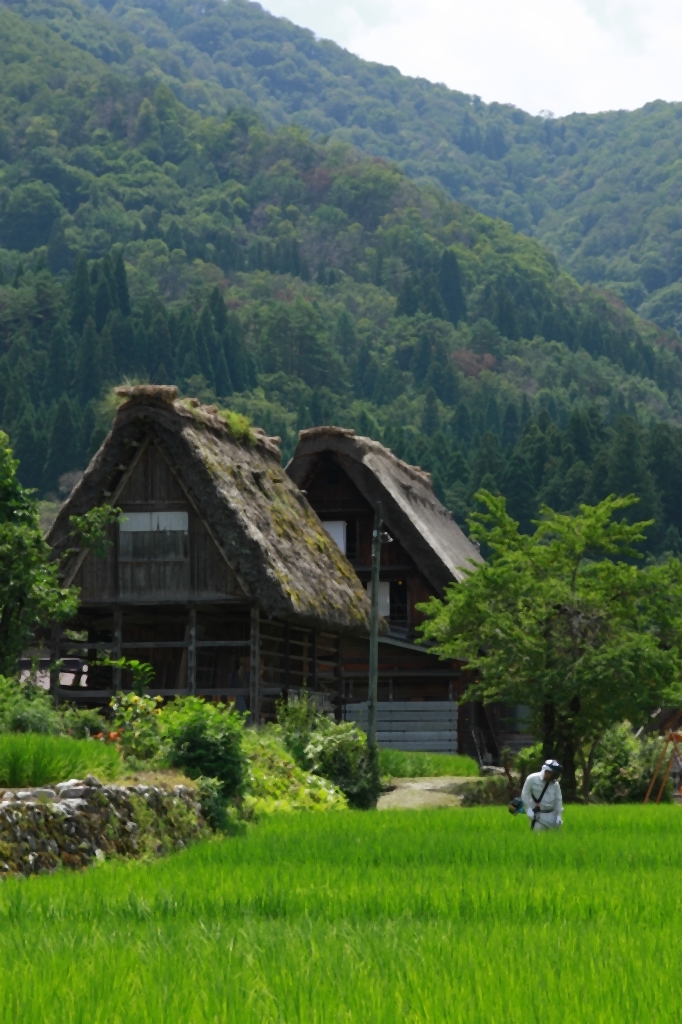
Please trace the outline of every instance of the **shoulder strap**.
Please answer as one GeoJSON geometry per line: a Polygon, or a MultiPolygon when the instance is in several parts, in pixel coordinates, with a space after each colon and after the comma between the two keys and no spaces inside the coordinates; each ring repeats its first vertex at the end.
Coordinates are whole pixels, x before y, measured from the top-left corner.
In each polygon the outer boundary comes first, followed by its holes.
{"type": "Polygon", "coordinates": [[[552,780],[551,779],[546,781],[539,798],[534,799],[539,808],[541,805],[542,801],[547,790],[552,780]]]}

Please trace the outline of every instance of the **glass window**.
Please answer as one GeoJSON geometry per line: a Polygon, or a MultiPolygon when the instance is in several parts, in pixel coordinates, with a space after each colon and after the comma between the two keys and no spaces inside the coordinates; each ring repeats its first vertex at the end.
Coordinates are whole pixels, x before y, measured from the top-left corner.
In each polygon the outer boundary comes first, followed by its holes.
{"type": "Polygon", "coordinates": [[[119,559],[123,561],[180,561],[188,558],[188,514],[185,510],[171,512],[138,512],[124,513],[119,521],[119,559]]]}
{"type": "Polygon", "coordinates": [[[324,529],[345,555],[346,553],[346,521],[323,521],[322,524],[324,529]]]}

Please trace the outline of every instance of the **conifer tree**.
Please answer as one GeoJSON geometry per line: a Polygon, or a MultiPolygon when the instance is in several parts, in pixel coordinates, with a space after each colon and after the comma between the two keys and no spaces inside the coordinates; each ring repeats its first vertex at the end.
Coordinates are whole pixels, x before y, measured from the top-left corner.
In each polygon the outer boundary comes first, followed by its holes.
{"type": "Polygon", "coordinates": [[[77,354],[75,381],[75,388],[77,396],[83,406],[99,391],[100,381],[98,358],[98,342],[93,318],[89,316],[85,322],[77,354]]]}
{"type": "Polygon", "coordinates": [[[44,458],[44,438],[40,436],[37,429],[35,412],[33,404],[29,401],[25,406],[11,440],[15,457],[19,460],[18,475],[24,487],[39,489],[42,483],[42,474],[44,458]]]}
{"type": "Polygon", "coordinates": [[[445,249],[441,257],[439,276],[439,290],[449,318],[455,326],[462,320],[466,319],[466,304],[462,288],[461,274],[456,254],[453,249],[445,249]]]}
{"type": "Polygon", "coordinates": [[[61,218],[57,217],[54,221],[51,230],[48,242],[46,258],[47,266],[54,275],[63,270],[70,270],[72,263],[72,255],[67,242],[63,224],[61,218]]]}
{"type": "Polygon", "coordinates": [[[507,499],[507,512],[520,524],[521,532],[528,533],[532,531],[532,520],[537,513],[536,492],[533,483],[533,473],[526,457],[520,452],[515,452],[508,464],[502,482],[502,490],[507,499]]]}
{"type": "Polygon", "coordinates": [[[223,347],[230,377],[234,390],[240,392],[250,389],[256,382],[256,377],[253,365],[243,341],[241,324],[236,314],[232,313],[228,315],[227,325],[222,337],[223,347]]]}
{"type": "Polygon", "coordinates": [[[59,402],[51,431],[43,478],[45,491],[56,491],[59,478],[63,473],[80,468],[78,437],[71,406],[66,394],[63,394],[59,402]]]}
{"type": "Polygon", "coordinates": [[[118,376],[114,352],[111,324],[107,322],[100,336],[97,348],[97,354],[98,374],[100,383],[114,383],[118,376]]]}
{"type": "Polygon", "coordinates": [[[94,453],[90,450],[92,437],[96,423],[95,401],[91,400],[84,409],[78,434],[76,464],[77,467],[85,467],[94,453]]]}
{"type": "Polygon", "coordinates": [[[169,373],[173,374],[174,366],[174,360],[168,323],[165,316],[160,312],[154,318],[148,334],[148,368],[151,380],[159,383],[158,376],[159,367],[163,364],[166,377],[169,373]]]}
{"type": "Polygon", "coordinates": [[[214,328],[217,336],[221,336],[227,325],[227,312],[224,300],[219,288],[215,286],[211,293],[208,303],[213,319],[214,328]]]}
{"type": "Polygon", "coordinates": [[[428,436],[432,436],[439,428],[440,422],[436,394],[433,388],[431,387],[426,391],[425,404],[421,424],[422,432],[428,436]]]}
{"type": "Polygon", "coordinates": [[[117,293],[116,297],[117,301],[116,303],[123,317],[129,317],[131,313],[131,306],[128,287],[127,275],[122,251],[119,251],[116,256],[114,264],[114,277],[117,293]]]}
{"type": "Polygon", "coordinates": [[[122,377],[132,373],[135,367],[134,338],[133,327],[129,317],[124,317],[120,310],[116,309],[109,315],[106,330],[110,331],[113,356],[117,376],[122,377]]]}
{"type": "Polygon", "coordinates": [[[195,334],[192,323],[192,315],[190,310],[187,306],[180,317],[179,324],[180,339],[176,353],[176,362],[178,379],[183,382],[201,374],[201,368],[197,351],[195,334]]]}
{"type": "Polygon", "coordinates": [[[196,348],[200,366],[202,373],[211,386],[215,384],[215,373],[212,360],[212,355],[217,347],[217,341],[209,308],[206,304],[202,310],[196,332],[196,348]]]}
{"type": "Polygon", "coordinates": [[[509,403],[504,415],[502,425],[502,444],[507,449],[513,449],[518,438],[519,428],[518,415],[516,407],[513,403],[509,403]]]}
{"type": "Polygon", "coordinates": [[[176,220],[174,218],[170,224],[166,236],[166,243],[170,251],[177,250],[185,250],[185,245],[183,235],[181,230],[176,220]]]}
{"type": "Polygon", "coordinates": [[[98,334],[102,331],[108,315],[113,307],[113,303],[109,283],[105,275],[101,275],[95,290],[94,305],[94,313],[95,327],[98,334]]]}
{"type": "Polygon", "coordinates": [[[87,261],[85,255],[81,253],[77,259],[70,287],[70,324],[71,328],[77,336],[81,335],[87,319],[93,314],[94,310],[89,277],[87,261]]]}
{"type": "Polygon", "coordinates": [[[67,339],[67,329],[63,318],[60,319],[51,331],[48,353],[48,364],[47,368],[45,394],[47,399],[57,399],[68,388],[71,378],[69,373],[67,339]]]}

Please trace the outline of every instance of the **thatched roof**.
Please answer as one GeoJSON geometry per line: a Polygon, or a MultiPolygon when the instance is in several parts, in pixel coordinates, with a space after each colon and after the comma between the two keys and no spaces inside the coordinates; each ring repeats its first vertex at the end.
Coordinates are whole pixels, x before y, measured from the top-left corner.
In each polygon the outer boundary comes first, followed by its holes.
{"type": "Polygon", "coordinates": [[[286,472],[299,487],[305,488],[320,458],[330,454],[337,461],[372,507],[381,500],[383,519],[388,530],[398,540],[433,586],[440,592],[454,580],[461,582],[472,565],[483,561],[478,549],[471,543],[433,492],[430,474],[399,459],[388,449],[372,439],[356,435],[354,430],[330,426],[322,426],[301,431],[297,448],[286,472]]]}
{"type": "Polygon", "coordinates": [[[326,533],[307,500],[280,466],[279,438],[268,438],[262,430],[246,428],[237,417],[219,413],[215,406],[203,406],[195,399],[179,400],[177,388],[146,385],[115,389],[123,400],[111,430],[57,518],[48,539],[58,557],[74,542],[69,536],[69,517],[83,514],[95,505],[114,501],[139,446],[149,435],[161,446],[194,508],[207,524],[216,543],[248,595],[260,604],[266,615],[322,629],[365,632],[369,624],[369,601],[351,566],[326,533]]]}

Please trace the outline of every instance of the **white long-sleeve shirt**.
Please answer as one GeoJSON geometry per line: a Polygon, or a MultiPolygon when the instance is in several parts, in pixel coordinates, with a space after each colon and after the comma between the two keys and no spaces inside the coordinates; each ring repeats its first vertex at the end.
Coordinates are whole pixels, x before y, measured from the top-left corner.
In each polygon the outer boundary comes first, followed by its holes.
{"type": "MultiPolygon", "coordinates": [[[[561,789],[558,781],[552,780],[547,787],[541,802],[541,810],[535,816],[535,829],[556,828],[561,824],[560,820],[563,810],[561,789]]],[[[532,773],[527,777],[522,790],[522,799],[526,813],[530,809],[535,809],[545,788],[544,771],[532,773]]]]}

